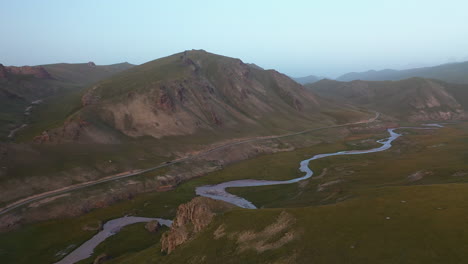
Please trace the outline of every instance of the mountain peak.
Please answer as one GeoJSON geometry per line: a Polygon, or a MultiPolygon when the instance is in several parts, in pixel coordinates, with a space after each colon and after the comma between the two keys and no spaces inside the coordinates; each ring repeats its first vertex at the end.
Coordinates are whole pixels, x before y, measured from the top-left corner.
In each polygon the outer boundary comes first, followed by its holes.
{"type": "MultiPolygon", "coordinates": [[[[115,135],[125,135],[133,138],[145,136],[156,138],[171,136],[184,136],[217,131],[264,131],[268,129],[286,127],[290,129],[317,125],[317,120],[332,122],[335,118],[322,113],[332,109],[339,111],[333,104],[322,100],[285,75],[273,70],[261,70],[244,63],[239,59],[219,55],[200,50],[190,50],[148,62],[118,74],[89,88],[82,97],[83,107],[75,116],[81,116],[86,123],[92,126],[113,128],[116,133],[96,138],[97,132],[88,136],[98,140],[105,138],[111,139],[115,135]],[[95,118],[87,120],[90,115],[95,118]]],[[[86,138],[85,131],[76,132],[86,138]]],[[[73,129],[80,129],[80,122],[73,129]]],[[[110,131],[101,131],[98,133],[107,133],[110,131]]],[[[60,131],[67,131],[66,127],[60,131]]]]}

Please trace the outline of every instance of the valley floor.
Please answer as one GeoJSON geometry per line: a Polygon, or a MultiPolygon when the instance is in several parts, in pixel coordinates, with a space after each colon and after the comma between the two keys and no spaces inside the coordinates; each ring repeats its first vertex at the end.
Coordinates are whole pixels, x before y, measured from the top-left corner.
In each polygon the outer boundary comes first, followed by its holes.
{"type": "MultiPolygon", "coordinates": [[[[104,252],[112,257],[107,263],[237,263],[460,263],[468,257],[468,235],[462,231],[467,229],[468,153],[468,123],[458,123],[436,130],[403,130],[404,135],[394,142],[394,147],[384,152],[361,155],[330,157],[312,162],[310,166],[319,177],[289,185],[229,189],[230,192],[252,201],[259,210],[235,209],[219,216],[204,231],[169,255],[160,254],[160,233],[148,234],[142,225],[129,226],[100,245],[92,257],[79,263],[92,263],[93,259],[104,252]]],[[[94,210],[80,217],[46,221],[0,235],[0,259],[5,263],[30,263],[33,258],[36,263],[51,263],[59,259],[98,232],[92,228],[107,220],[127,214],[150,217],[172,218],[178,205],[191,199],[197,186],[239,179],[287,180],[301,175],[297,169],[300,161],[315,154],[368,147],[370,138],[383,136],[370,133],[359,133],[334,143],[324,143],[307,148],[261,156],[231,165],[221,170],[182,184],[174,190],[160,193],[148,193],[106,208],[94,210]],[[68,236],[62,236],[65,229],[68,236]]],[[[71,194],[75,199],[87,193],[71,194]]]]}

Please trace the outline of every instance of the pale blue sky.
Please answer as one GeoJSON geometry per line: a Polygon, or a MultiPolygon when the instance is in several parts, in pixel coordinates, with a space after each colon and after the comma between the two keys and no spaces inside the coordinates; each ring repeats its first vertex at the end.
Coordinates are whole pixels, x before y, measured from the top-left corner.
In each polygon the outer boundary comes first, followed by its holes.
{"type": "Polygon", "coordinates": [[[7,65],[30,65],[63,62],[82,62],[93,61],[100,65],[127,61],[138,64],[192,48],[205,50],[255,63],[265,68],[273,68],[293,76],[302,76],[312,74],[334,76],[351,71],[360,71],[369,69],[402,68],[468,60],[468,0],[402,0],[382,1],[374,0],[278,1],[232,0],[166,1],[81,0],[77,1],[59,0],[0,0],[0,63],[7,65]]]}

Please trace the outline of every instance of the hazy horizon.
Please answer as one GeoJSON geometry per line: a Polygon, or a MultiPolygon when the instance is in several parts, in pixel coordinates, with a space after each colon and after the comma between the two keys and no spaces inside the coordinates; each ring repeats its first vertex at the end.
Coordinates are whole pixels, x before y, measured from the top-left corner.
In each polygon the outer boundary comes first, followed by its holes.
{"type": "Polygon", "coordinates": [[[216,1],[186,1],[182,3],[159,3],[155,1],[90,1],[68,2],[56,0],[36,1],[4,2],[0,14],[2,42],[0,52],[0,63],[7,65],[37,65],[63,62],[74,63],[93,61],[97,64],[112,64],[126,61],[139,64],[189,49],[203,49],[213,53],[239,58],[248,63],[254,63],[265,68],[274,69],[294,77],[314,75],[335,78],[343,73],[387,69],[403,69],[430,66],[453,62],[468,61],[468,25],[465,20],[468,3],[461,1],[404,1],[385,1],[379,2],[365,0],[342,3],[338,1],[293,1],[286,4],[280,1],[242,1],[223,3],[216,1]]]}

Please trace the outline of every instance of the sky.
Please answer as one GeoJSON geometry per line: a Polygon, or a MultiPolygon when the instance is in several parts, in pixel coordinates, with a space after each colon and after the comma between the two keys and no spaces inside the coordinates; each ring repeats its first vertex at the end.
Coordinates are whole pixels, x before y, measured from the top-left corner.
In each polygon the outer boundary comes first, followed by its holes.
{"type": "Polygon", "coordinates": [[[76,1],[54,0],[0,0],[0,63],[7,65],[33,65],[63,62],[75,63],[93,61],[97,64],[112,64],[126,61],[138,64],[190,49],[203,49],[210,52],[241,59],[268,69],[275,69],[291,76],[319,75],[332,78],[348,72],[390,68],[399,69],[435,65],[449,62],[468,61],[468,1],[464,0],[341,0],[291,0],[287,1],[239,0],[232,1],[214,0],[183,1],[179,0],[164,1],[154,0],[84,0],[76,1]]]}

